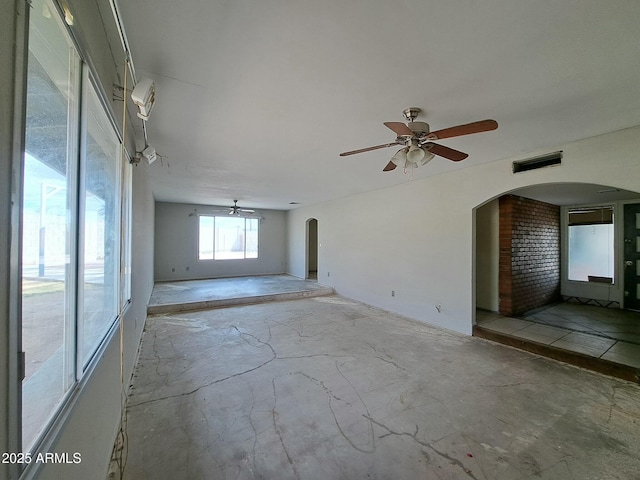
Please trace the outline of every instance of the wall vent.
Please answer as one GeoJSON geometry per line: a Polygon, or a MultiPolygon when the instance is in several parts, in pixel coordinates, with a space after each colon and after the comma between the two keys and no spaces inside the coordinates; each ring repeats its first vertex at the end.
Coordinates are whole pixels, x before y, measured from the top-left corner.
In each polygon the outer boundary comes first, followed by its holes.
{"type": "Polygon", "coordinates": [[[562,151],[558,151],[550,154],[525,160],[518,161],[514,161],[512,165],[513,167],[513,173],[518,173],[532,170],[561,164],[562,156],[562,151]]]}

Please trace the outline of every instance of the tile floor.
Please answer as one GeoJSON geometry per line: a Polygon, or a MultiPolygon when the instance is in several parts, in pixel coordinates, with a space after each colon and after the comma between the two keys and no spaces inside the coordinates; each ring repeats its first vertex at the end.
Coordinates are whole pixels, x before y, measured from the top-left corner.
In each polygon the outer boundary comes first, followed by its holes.
{"type": "Polygon", "coordinates": [[[541,309],[517,318],[507,317],[491,312],[477,311],[476,324],[485,329],[591,356],[638,368],[640,368],[640,313],[622,310],[565,302],[541,309]]]}

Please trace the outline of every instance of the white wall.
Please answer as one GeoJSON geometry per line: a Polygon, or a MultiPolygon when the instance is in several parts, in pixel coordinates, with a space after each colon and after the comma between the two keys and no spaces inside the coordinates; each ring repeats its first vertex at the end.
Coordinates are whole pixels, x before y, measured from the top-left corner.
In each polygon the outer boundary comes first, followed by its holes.
{"type": "Polygon", "coordinates": [[[634,191],[639,190],[640,166],[640,127],[629,129],[529,153],[520,157],[500,160],[406,183],[384,189],[290,211],[288,215],[288,273],[303,278],[305,274],[305,223],[308,218],[317,218],[319,223],[319,282],[334,287],[338,293],[415,319],[461,332],[470,335],[475,311],[475,301],[473,208],[514,189],[536,184],[574,182],[603,184],[634,191]],[[563,149],[564,155],[561,166],[513,174],[511,161],[563,149]],[[398,211],[397,204],[403,205],[402,211],[398,211]],[[441,305],[439,313],[435,305],[441,305]]]}
{"type": "Polygon", "coordinates": [[[499,200],[495,199],[476,209],[476,307],[498,313],[499,307],[499,200]]]}
{"type": "Polygon", "coordinates": [[[155,217],[155,280],[161,281],[211,278],[248,275],[277,274],[285,273],[286,251],[286,211],[260,210],[263,217],[259,225],[259,254],[257,259],[231,260],[198,260],[198,214],[220,213],[220,207],[162,202],[157,202],[155,217]]]}

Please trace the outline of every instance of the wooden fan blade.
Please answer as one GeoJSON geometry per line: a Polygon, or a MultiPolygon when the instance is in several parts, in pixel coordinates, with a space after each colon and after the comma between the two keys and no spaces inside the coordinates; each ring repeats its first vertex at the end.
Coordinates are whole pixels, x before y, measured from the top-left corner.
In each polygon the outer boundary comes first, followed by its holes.
{"type": "Polygon", "coordinates": [[[427,137],[428,139],[433,140],[448,138],[494,130],[499,126],[495,120],[488,119],[485,120],[474,122],[467,124],[452,127],[429,133],[427,137]]]}
{"type": "Polygon", "coordinates": [[[409,136],[413,137],[414,133],[407,125],[401,122],[384,122],[385,127],[386,126],[399,136],[409,136]]]}
{"type": "Polygon", "coordinates": [[[400,144],[397,142],[392,142],[394,143],[390,143],[369,147],[365,148],[351,151],[340,153],[339,157],[340,156],[346,156],[361,153],[378,149],[389,147],[400,144]]]}
{"type": "Polygon", "coordinates": [[[383,172],[391,171],[395,169],[396,168],[396,164],[391,161],[384,167],[383,172]]]}
{"type": "Polygon", "coordinates": [[[459,161],[463,160],[468,157],[468,154],[445,146],[429,142],[423,146],[430,152],[434,154],[448,159],[454,161],[459,161]]]}

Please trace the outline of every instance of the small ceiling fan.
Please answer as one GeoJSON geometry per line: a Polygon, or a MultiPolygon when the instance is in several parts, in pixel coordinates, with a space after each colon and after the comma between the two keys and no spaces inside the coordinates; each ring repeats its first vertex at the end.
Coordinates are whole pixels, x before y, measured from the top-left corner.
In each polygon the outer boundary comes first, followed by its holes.
{"type": "Polygon", "coordinates": [[[383,170],[385,172],[393,170],[398,166],[408,168],[422,166],[429,162],[436,155],[440,156],[455,162],[463,160],[469,156],[465,153],[442,145],[431,142],[436,140],[494,130],[498,127],[497,121],[489,119],[456,126],[432,132],[427,123],[414,121],[422,109],[415,107],[404,109],[403,114],[407,120],[407,124],[400,122],[384,122],[385,126],[392,130],[398,136],[394,142],[341,153],[340,156],[346,156],[398,145],[402,145],[383,170]]]}
{"type": "Polygon", "coordinates": [[[230,215],[234,215],[238,216],[242,213],[252,214],[255,213],[255,210],[242,208],[237,205],[238,200],[234,200],[234,206],[230,207],[229,206],[229,210],[228,214],[230,215]]]}

